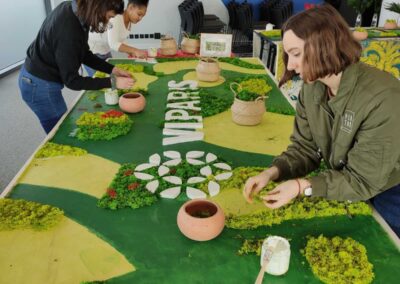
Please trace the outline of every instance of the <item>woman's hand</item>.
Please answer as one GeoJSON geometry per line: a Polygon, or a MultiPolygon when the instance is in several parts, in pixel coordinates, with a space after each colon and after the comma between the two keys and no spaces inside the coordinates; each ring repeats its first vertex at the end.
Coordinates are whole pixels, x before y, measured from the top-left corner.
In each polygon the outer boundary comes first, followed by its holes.
{"type": "Polygon", "coordinates": [[[261,197],[261,198],[266,206],[271,209],[275,209],[280,207],[288,203],[293,199],[302,193],[301,192],[300,183],[295,180],[290,180],[280,184],[271,191],[266,195],[261,197]]]}
{"type": "Polygon", "coordinates": [[[277,178],[279,173],[278,174],[278,170],[276,167],[272,167],[262,172],[258,175],[250,178],[246,181],[245,186],[243,191],[243,195],[246,200],[248,203],[252,203],[253,201],[252,197],[257,194],[267,185],[270,180],[273,180],[277,178]]]}
{"type": "Polygon", "coordinates": [[[132,57],[141,58],[147,59],[148,56],[147,51],[138,49],[137,49],[130,54],[132,57]]]}
{"type": "Polygon", "coordinates": [[[131,89],[133,86],[135,82],[135,80],[129,77],[116,77],[116,85],[117,89],[131,89]]]}
{"type": "Polygon", "coordinates": [[[132,78],[132,76],[128,71],[121,69],[117,67],[114,67],[112,70],[112,74],[113,74],[119,77],[127,77],[132,78]]]}

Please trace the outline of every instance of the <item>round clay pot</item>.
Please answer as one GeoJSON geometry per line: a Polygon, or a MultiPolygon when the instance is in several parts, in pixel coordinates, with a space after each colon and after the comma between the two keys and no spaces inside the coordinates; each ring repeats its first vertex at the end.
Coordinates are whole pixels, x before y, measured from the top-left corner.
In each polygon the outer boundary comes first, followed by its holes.
{"type": "Polygon", "coordinates": [[[223,212],[219,205],[211,201],[203,199],[197,199],[195,200],[191,200],[182,205],[177,216],[177,223],[180,230],[187,238],[197,241],[208,241],[218,236],[223,230],[225,221],[225,217],[223,212]]]}
{"type": "Polygon", "coordinates": [[[162,38],[161,39],[161,44],[160,51],[161,55],[168,56],[176,55],[177,51],[177,44],[174,38],[172,37],[164,37],[162,38]]]}
{"type": "Polygon", "coordinates": [[[210,82],[214,82],[219,80],[221,70],[219,66],[218,61],[212,58],[201,58],[197,66],[196,67],[196,71],[197,79],[201,81],[210,82]]]}
{"type": "Polygon", "coordinates": [[[200,40],[196,39],[191,39],[187,37],[184,37],[181,43],[181,50],[186,53],[191,54],[195,54],[199,53],[200,47],[200,40]]]}
{"type": "Polygon", "coordinates": [[[132,113],[136,113],[141,111],[145,108],[146,102],[146,101],[143,95],[139,93],[135,92],[136,93],[127,93],[122,95],[119,99],[119,107],[125,112],[132,113]]]}
{"type": "Polygon", "coordinates": [[[353,31],[353,36],[356,40],[360,41],[364,40],[368,38],[368,34],[367,32],[353,31]]]}
{"type": "Polygon", "coordinates": [[[397,23],[391,22],[385,22],[384,24],[384,28],[387,29],[396,29],[398,28],[397,23]]]}

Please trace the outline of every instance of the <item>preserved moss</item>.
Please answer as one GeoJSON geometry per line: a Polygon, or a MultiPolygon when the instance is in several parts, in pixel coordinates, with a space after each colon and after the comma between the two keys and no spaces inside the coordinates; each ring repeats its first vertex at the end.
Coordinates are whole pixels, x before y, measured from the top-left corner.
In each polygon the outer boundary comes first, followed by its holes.
{"type": "Polygon", "coordinates": [[[73,147],[68,145],[57,144],[52,142],[48,142],[36,153],[35,158],[44,158],[60,156],[79,156],[86,155],[87,151],[83,149],[77,147],[73,147]]]}
{"type": "Polygon", "coordinates": [[[315,276],[325,283],[330,284],[345,284],[349,283],[356,284],[366,284],[371,283],[374,277],[373,266],[368,260],[366,248],[361,244],[351,238],[342,238],[337,236],[332,238],[328,238],[321,235],[318,237],[309,237],[306,247],[302,252],[310,265],[315,276]]]}
{"type": "Polygon", "coordinates": [[[46,230],[51,228],[58,224],[63,217],[64,213],[61,209],[51,206],[29,201],[5,198],[0,200],[0,231],[6,231],[20,229],[46,230]]]}

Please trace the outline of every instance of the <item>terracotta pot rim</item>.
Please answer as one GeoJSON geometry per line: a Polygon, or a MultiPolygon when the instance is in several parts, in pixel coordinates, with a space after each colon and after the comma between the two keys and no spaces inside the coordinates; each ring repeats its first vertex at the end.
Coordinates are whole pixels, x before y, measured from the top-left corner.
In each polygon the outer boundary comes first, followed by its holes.
{"type": "Polygon", "coordinates": [[[208,222],[209,220],[217,217],[217,213],[222,210],[221,209],[218,204],[214,202],[207,199],[195,199],[185,203],[183,209],[184,213],[191,219],[195,220],[198,222],[208,222]],[[196,203],[206,203],[210,204],[216,208],[216,212],[212,215],[208,217],[203,218],[191,216],[189,212],[187,212],[187,207],[192,205],[196,203]]]}
{"type": "Polygon", "coordinates": [[[121,94],[121,98],[132,99],[137,99],[141,97],[144,97],[142,96],[144,95],[139,92],[129,92],[131,93],[126,93],[122,95],[121,94]],[[134,97],[126,97],[128,96],[131,95],[136,96],[134,97]]]}

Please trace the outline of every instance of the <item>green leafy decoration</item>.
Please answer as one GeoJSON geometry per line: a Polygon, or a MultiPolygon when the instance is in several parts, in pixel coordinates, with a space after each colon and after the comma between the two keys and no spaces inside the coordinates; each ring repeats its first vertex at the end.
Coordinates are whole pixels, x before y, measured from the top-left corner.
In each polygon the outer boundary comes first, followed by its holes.
{"type": "Polygon", "coordinates": [[[366,248],[361,244],[351,238],[342,238],[337,236],[332,238],[328,238],[321,235],[318,237],[308,237],[308,241],[306,247],[302,252],[308,261],[315,276],[325,283],[330,284],[337,284],[356,283],[363,284],[372,283],[374,276],[373,269],[373,265],[368,261],[366,248]]]}
{"type": "Polygon", "coordinates": [[[52,206],[24,200],[3,198],[4,199],[0,199],[0,231],[6,231],[20,229],[46,230],[56,226],[60,222],[64,215],[64,212],[60,209],[52,206]]]}
{"type": "Polygon", "coordinates": [[[364,13],[364,12],[367,8],[371,6],[374,0],[347,0],[347,4],[357,12],[360,13],[364,13]]]}
{"type": "Polygon", "coordinates": [[[219,60],[217,61],[228,63],[236,66],[245,68],[250,69],[262,69],[266,68],[264,66],[260,64],[256,64],[250,63],[241,59],[237,57],[222,57],[217,59],[219,60]]]}
{"type": "Polygon", "coordinates": [[[64,145],[51,142],[48,142],[36,153],[35,158],[44,158],[60,156],[79,156],[86,155],[87,151],[83,149],[77,147],[73,147],[68,145],[64,145]]]}

